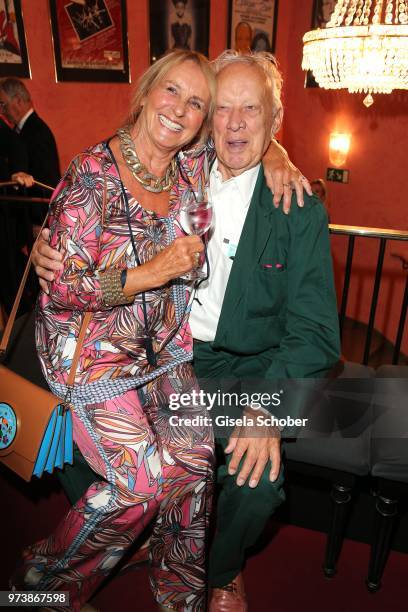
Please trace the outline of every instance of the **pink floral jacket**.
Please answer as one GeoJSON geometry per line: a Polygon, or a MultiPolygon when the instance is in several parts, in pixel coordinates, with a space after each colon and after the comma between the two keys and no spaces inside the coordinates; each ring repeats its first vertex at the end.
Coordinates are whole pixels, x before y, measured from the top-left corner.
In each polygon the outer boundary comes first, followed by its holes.
{"type": "MultiPolygon", "coordinates": [[[[49,285],[49,295],[40,293],[37,311],[36,344],[44,373],[53,391],[60,394],[64,392],[84,313],[91,310],[93,315],[87,331],[75,379],[76,385],[87,385],[87,394],[91,388],[95,389],[97,398],[109,396],[119,391],[142,384],[192,357],[192,340],[188,322],[188,305],[191,289],[187,283],[177,279],[164,286],[146,293],[148,327],[158,359],[157,368],[147,362],[143,339],[145,329],[141,298],[138,294],[133,303],[112,307],[105,304],[99,275],[111,268],[123,269],[135,267],[136,263],[131,244],[120,177],[108,143],[100,143],[74,160],[54,193],[50,210],[49,225],[51,232],[50,245],[63,253],[64,268],[49,285]],[[106,180],[107,200],[104,225],[102,227],[102,205],[106,180]]],[[[146,262],[178,236],[184,235],[179,220],[180,203],[191,189],[204,190],[208,179],[207,149],[203,149],[192,154],[178,154],[179,180],[172,190],[168,217],[160,217],[144,208],[127,192],[133,236],[140,261],[146,262]]]]}

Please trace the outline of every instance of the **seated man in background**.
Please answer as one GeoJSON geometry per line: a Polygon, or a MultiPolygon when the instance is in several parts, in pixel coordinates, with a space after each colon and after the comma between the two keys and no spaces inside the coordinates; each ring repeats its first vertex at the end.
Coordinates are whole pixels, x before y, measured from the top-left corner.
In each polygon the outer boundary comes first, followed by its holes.
{"type": "MultiPolygon", "coordinates": [[[[266,185],[261,159],[271,139],[279,128],[282,119],[281,80],[272,55],[265,53],[249,55],[226,51],[214,64],[217,75],[217,96],[213,127],[213,135],[217,157],[211,169],[209,197],[214,207],[216,222],[208,245],[209,279],[198,288],[190,319],[194,340],[194,366],[199,379],[231,379],[242,381],[258,379],[273,388],[276,380],[288,378],[321,377],[335,364],[339,356],[338,322],[329,244],[326,212],[317,199],[305,195],[304,207],[293,206],[290,216],[272,206],[272,196],[266,185]]],[[[210,612],[243,612],[248,608],[241,574],[247,550],[257,542],[270,516],[284,499],[279,434],[275,427],[262,426],[255,429],[244,425],[228,437],[222,436],[217,440],[225,457],[225,464],[218,467],[218,482],[221,488],[216,510],[217,522],[209,559],[210,612]]],[[[249,405],[245,410],[245,416],[256,418],[256,412],[249,405]]],[[[46,256],[50,255],[49,247],[42,245],[39,250],[46,256]]],[[[50,265],[37,255],[36,264],[50,265]]]]}

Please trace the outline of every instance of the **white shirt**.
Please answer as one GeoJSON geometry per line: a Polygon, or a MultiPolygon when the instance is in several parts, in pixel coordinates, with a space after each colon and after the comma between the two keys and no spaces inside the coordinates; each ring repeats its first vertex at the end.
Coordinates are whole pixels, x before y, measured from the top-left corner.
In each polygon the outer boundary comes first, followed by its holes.
{"type": "Polygon", "coordinates": [[[239,176],[223,181],[221,174],[218,170],[218,164],[216,159],[210,174],[209,199],[212,203],[214,212],[213,231],[208,244],[208,257],[210,269],[209,279],[201,284],[197,290],[189,319],[193,338],[204,341],[213,341],[215,337],[223,301],[233,261],[258,176],[260,164],[244,172],[239,176]]]}
{"type": "Polygon", "coordinates": [[[20,119],[21,120],[17,123],[16,128],[17,133],[20,133],[25,123],[29,117],[34,111],[34,109],[32,108],[20,119]]]}

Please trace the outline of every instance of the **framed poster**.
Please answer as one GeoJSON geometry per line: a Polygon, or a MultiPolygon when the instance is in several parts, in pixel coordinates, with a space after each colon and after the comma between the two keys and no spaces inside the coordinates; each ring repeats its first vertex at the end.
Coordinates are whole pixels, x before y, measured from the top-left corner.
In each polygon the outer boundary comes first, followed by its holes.
{"type": "Polygon", "coordinates": [[[320,28],[324,28],[329,20],[334,10],[337,0],[314,0],[313,12],[312,19],[312,29],[320,28]]]}
{"type": "Polygon", "coordinates": [[[0,77],[4,77],[11,76],[21,78],[31,78],[30,70],[27,52],[21,5],[21,0],[0,0],[0,77]]]}
{"type": "Polygon", "coordinates": [[[129,82],[126,6],[125,0],[50,0],[51,21],[57,81],[118,82],[129,82]]]}
{"type": "MultiPolygon", "coordinates": [[[[329,20],[334,10],[337,0],[314,0],[313,9],[311,28],[313,30],[319,28],[324,28],[329,20]]],[[[305,81],[305,87],[319,87],[319,86],[314,77],[312,72],[309,69],[306,74],[305,81]]]]}
{"type": "Polygon", "coordinates": [[[168,50],[176,48],[196,50],[208,56],[210,8],[210,0],[150,0],[150,59],[152,63],[168,50]]]}
{"type": "Polygon", "coordinates": [[[274,52],[275,46],[278,0],[230,0],[229,27],[228,47],[234,49],[245,52],[250,50],[255,51],[265,51],[274,52]]]}

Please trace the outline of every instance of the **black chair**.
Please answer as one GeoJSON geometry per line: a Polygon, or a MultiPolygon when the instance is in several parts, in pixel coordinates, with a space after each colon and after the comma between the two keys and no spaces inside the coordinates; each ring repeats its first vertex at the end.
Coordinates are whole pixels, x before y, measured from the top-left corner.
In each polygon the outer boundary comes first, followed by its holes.
{"type": "Polygon", "coordinates": [[[374,379],[374,369],[359,364],[346,362],[343,366],[343,370],[336,378],[329,380],[325,395],[328,401],[318,403],[310,415],[311,426],[300,432],[296,440],[285,440],[284,445],[287,468],[307,476],[323,478],[331,483],[331,497],[333,504],[331,520],[327,540],[323,569],[327,578],[336,575],[336,567],[342,544],[346,522],[350,511],[351,501],[357,478],[369,474],[371,407],[372,388],[374,379]]]}
{"type": "Polygon", "coordinates": [[[376,502],[376,523],[370,559],[368,575],[366,583],[369,590],[373,592],[378,590],[381,586],[381,579],[389,553],[392,536],[397,520],[400,500],[408,495],[408,415],[408,366],[382,366],[376,371],[375,390],[373,405],[373,423],[371,441],[371,474],[378,479],[375,492],[376,502]]]}

